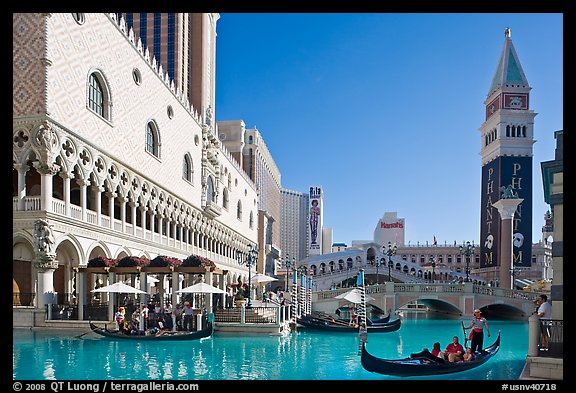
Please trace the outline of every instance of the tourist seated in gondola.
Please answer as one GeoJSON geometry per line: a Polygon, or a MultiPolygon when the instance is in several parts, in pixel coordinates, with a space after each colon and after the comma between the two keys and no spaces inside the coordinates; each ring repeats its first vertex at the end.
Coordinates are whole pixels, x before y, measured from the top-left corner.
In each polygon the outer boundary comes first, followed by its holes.
{"type": "Polygon", "coordinates": [[[433,348],[431,352],[432,355],[444,360],[445,360],[445,355],[444,351],[441,350],[441,347],[439,342],[435,342],[433,345],[433,348]]]}
{"type": "Polygon", "coordinates": [[[473,360],[474,356],[471,348],[467,348],[466,351],[463,356],[463,361],[467,362],[473,360]]]}
{"type": "Polygon", "coordinates": [[[453,338],[453,342],[447,345],[445,352],[448,356],[447,360],[450,362],[456,362],[462,360],[463,352],[464,354],[464,349],[460,343],[459,344],[458,336],[454,336],[453,338]]]}

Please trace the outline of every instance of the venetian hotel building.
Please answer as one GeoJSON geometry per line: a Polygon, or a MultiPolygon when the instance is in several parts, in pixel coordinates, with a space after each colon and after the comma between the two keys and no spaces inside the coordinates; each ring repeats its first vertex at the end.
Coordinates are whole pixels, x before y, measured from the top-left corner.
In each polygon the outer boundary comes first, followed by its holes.
{"type": "Polygon", "coordinates": [[[56,292],[60,303],[74,293],[76,271],[94,257],[120,258],[127,256],[151,258],[162,255],[183,259],[193,254],[212,260],[225,274],[215,278],[212,284],[220,286],[248,275],[247,269],[235,257],[258,242],[258,195],[256,186],[219,140],[214,105],[216,14],[201,14],[202,25],[194,27],[195,43],[186,52],[192,73],[187,76],[189,92],[182,90],[123,19],[116,14],[92,13],[14,13],[13,18],[13,291],[16,305],[41,307],[56,292]]]}

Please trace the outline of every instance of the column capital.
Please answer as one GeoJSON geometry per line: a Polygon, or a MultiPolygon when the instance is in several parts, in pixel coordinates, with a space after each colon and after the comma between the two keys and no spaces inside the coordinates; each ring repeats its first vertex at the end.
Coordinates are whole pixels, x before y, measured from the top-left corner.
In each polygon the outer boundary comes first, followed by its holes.
{"type": "Polygon", "coordinates": [[[51,270],[56,270],[58,267],[58,261],[54,258],[56,258],[56,254],[41,254],[36,256],[34,260],[34,267],[38,270],[45,272],[51,270]]]}
{"type": "Polygon", "coordinates": [[[502,220],[509,219],[513,219],[515,213],[518,206],[524,199],[522,198],[510,198],[506,199],[501,199],[491,205],[498,210],[502,220]]]}

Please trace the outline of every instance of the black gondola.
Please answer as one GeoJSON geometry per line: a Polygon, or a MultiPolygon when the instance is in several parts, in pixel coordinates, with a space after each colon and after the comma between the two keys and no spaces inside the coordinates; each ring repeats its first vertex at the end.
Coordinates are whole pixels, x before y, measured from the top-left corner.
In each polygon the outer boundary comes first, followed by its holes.
{"type": "Polygon", "coordinates": [[[484,349],[481,353],[477,353],[471,361],[448,362],[434,356],[429,351],[424,351],[417,354],[413,354],[408,358],[393,360],[388,360],[379,358],[372,355],[367,352],[364,341],[362,344],[361,361],[363,367],[368,371],[383,374],[404,377],[444,374],[460,372],[480,366],[486,362],[497,353],[500,347],[500,331],[496,340],[491,346],[484,349]]]}
{"type": "MultiPolygon", "coordinates": [[[[307,315],[297,320],[298,324],[306,328],[336,332],[349,332],[358,333],[358,326],[350,324],[346,321],[336,319],[332,319],[324,317],[319,317],[312,315],[307,315]]],[[[401,326],[401,318],[396,319],[383,323],[368,322],[368,332],[373,333],[380,333],[391,332],[399,330],[401,326]]]]}
{"type": "Polygon", "coordinates": [[[199,331],[188,332],[186,331],[178,331],[174,332],[168,331],[161,331],[157,334],[143,335],[128,335],[118,331],[111,331],[104,328],[98,327],[90,321],[89,324],[93,332],[102,336],[114,339],[126,339],[130,340],[153,341],[190,340],[195,340],[211,336],[213,332],[213,326],[211,322],[206,322],[206,327],[199,331]]]}

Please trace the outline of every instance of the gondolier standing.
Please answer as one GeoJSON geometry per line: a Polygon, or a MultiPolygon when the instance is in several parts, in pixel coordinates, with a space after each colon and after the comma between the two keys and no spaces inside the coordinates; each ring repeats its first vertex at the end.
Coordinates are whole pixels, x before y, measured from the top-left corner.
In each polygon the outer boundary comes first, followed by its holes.
{"type": "Polygon", "coordinates": [[[465,327],[466,330],[472,328],[471,335],[471,349],[473,353],[477,352],[481,352],[483,348],[483,340],[484,336],[483,332],[485,327],[489,338],[490,336],[490,332],[489,327],[485,318],[481,316],[481,311],[478,309],[474,309],[474,316],[471,323],[468,327],[465,327]]]}

